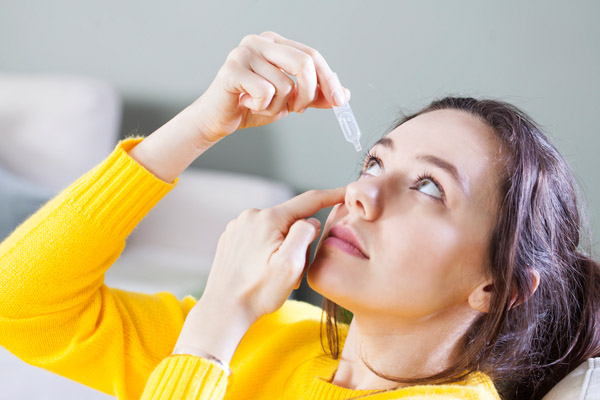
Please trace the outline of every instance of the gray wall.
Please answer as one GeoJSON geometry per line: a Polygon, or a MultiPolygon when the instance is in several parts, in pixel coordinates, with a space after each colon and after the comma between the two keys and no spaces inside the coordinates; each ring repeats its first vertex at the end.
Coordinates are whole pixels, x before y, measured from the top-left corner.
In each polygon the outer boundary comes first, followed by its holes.
{"type": "MultiPolygon", "coordinates": [[[[523,108],[544,127],[573,167],[586,196],[596,233],[594,241],[600,242],[600,193],[597,156],[600,140],[596,122],[600,108],[600,24],[600,1],[478,1],[294,1],[271,0],[136,2],[109,0],[91,3],[83,1],[2,1],[0,11],[0,69],[10,72],[46,72],[92,76],[113,83],[125,99],[123,134],[135,129],[147,135],[204,91],[227,55],[246,34],[271,30],[319,49],[345,85],[353,91],[352,106],[362,129],[366,146],[378,139],[400,110],[413,111],[435,98],[449,93],[501,98],[523,108]]],[[[357,175],[359,157],[344,140],[331,110],[310,110],[302,116],[294,115],[265,128],[244,131],[221,142],[196,162],[198,167],[245,171],[289,182],[299,190],[344,185],[357,175]]]]}

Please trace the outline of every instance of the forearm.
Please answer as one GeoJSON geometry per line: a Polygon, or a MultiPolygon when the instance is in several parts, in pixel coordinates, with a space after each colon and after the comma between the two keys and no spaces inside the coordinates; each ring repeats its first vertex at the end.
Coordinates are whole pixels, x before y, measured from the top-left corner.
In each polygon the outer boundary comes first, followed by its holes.
{"type": "Polygon", "coordinates": [[[129,398],[138,398],[154,361],[170,353],[188,308],[182,310],[173,297],[147,296],[148,301],[140,301],[141,295],[119,298],[103,284],[104,274],[124,248],[127,236],[147,213],[174,185],[165,183],[132,160],[126,152],[141,142],[139,138],[122,141],[106,159],[63,191],[28,219],[0,244],[0,344],[27,362],[44,368],[107,392],[120,393],[124,390],[137,392],[129,398]],[[157,336],[161,331],[159,344],[151,343],[157,336]],[[144,303],[133,307],[135,300],[144,303]]]}
{"type": "Polygon", "coordinates": [[[131,160],[126,152],[139,143],[139,138],[121,142],[106,159],[56,196],[22,224],[0,244],[0,298],[0,315],[17,318],[55,313],[85,302],[101,286],[105,272],[123,250],[125,239],[151,208],[175,186],[162,181],[131,160]]]}
{"type": "Polygon", "coordinates": [[[189,107],[182,111],[128,152],[130,156],[161,180],[170,183],[186,169],[194,160],[215,143],[204,139],[203,129],[197,119],[193,109],[189,107]]]}

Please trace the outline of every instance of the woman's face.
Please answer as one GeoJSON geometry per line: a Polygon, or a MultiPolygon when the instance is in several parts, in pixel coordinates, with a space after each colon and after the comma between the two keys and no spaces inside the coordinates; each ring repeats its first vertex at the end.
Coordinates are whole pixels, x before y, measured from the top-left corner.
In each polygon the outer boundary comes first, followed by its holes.
{"type": "Polygon", "coordinates": [[[308,272],[308,281],[311,287],[321,294],[355,313],[367,312],[412,319],[420,319],[467,305],[469,294],[491,283],[486,275],[489,237],[494,226],[498,201],[498,167],[499,145],[490,127],[472,115],[456,110],[439,110],[420,115],[395,129],[373,147],[364,164],[362,177],[348,185],[344,203],[334,207],[329,216],[314,260],[308,272]]]}

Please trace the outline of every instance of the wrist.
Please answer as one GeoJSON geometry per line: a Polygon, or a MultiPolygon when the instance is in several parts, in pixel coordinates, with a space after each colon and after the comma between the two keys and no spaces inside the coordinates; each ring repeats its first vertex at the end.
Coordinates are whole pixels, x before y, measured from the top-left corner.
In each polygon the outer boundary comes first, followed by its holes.
{"type": "Polygon", "coordinates": [[[182,116],[187,120],[187,124],[191,127],[192,137],[192,141],[195,148],[201,153],[205,151],[219,141],[224,135],[220,136],[209,129],[204,115],[201,109],[201,106],[195,102],[185,108],[182,112],[182,116]]]}
{"type": "Polygon", "coordinates": [[[206,93],[184,109],[193,121],[199,146],[201,147],[205,146],[210,147],[223,138],[228,135],[221,125],[214,121],[214,115],[207,111],[206,101],[204,97],[206,93]]]}
{"type": "Polygon", "coordinates": [[[187,316],[175,347],[179,351],[183,349],[195,349],[211,355],[228,366],[241,340],[254,321],[243,308],[236,305],[223,302],[215,302],[203,296],[193,308],[187,316]]]}
{"type": "Polygon", "coordinates": [[[128,151],[129,155],[153,174],[166,182],[173,182],[188,166],[214,143],[203,139],[203,135],[199,134],[192,113],[186,108],[134,147],[128,151]]]}
{"type": "Polygon", "coordinates": [[[200,349],[193,348],[188,346],[176,346],[171,354],[176,355],[189,355],[202,358],[214,364],[223,370],[226,376],[231,376],[231,370],[229,364],[222,361],[216,357],[211,354],[200,349]]]}

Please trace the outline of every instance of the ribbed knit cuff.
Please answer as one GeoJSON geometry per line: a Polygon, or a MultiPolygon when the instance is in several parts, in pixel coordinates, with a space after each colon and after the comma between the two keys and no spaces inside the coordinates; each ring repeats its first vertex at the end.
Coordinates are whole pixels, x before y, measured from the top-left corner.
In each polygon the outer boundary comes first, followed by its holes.
{"type": "Polygon", "coordinates": [[[148,380],[141,400],[165,399],[204,400],[215,400],[224,398],[227,385],[227,378],[222,369],[209,361],[199,357],[184,355],[173,355],[164,359],[154,370],[148,380]]]}
{"type": "Polygon", "coordinates": [[[83,213],[90,216],[92,220],[101,221],[102,226],[111,233],[121,238],[128,236],[141,220],[177,183],[179,178],[175,179],[173,183],[166,183],[147,170],[130,156],[127,152],[145,138],[135,137],[122,140],[116,146],[113,152],[100,164],[65,190],[71,191],[71,202],[83,213]]]}

